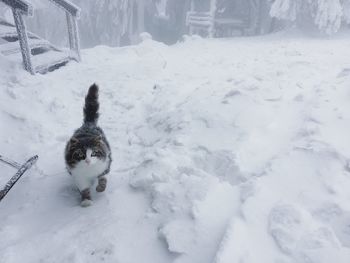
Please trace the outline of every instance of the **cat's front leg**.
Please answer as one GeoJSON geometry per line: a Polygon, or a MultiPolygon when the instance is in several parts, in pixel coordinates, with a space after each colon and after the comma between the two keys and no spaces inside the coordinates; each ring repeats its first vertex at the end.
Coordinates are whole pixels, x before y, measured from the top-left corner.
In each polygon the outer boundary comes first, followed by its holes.
{"type": "Polygon", "coordinates": [[[81,194],[82,201],[81,202],[81,206],[84,207],[91,206],[93,202],[92,202],[91,198],[90,189],[88,188],[80,192],[81,194]]]}
{"type": "Polygon", "coordinates": [[[103,176],[99,176],[98,179],[98,184],[96,188],[97,193],[98,192],[102,192],[105,191],[107,182],[107,178],[106,177],[102,175],[103,176]]]}
{"type": "Polygon", "coordinates": [[[92,205],[93,203],[91,198],[90,189],[91,185],[92,187],[91,179],[90,179],[84,174],[83,173],[74,171],[72,174],[75,181],[75,183],[80,192],[81,196],[81,205],[82,207],[86,207],[92,205]]]}

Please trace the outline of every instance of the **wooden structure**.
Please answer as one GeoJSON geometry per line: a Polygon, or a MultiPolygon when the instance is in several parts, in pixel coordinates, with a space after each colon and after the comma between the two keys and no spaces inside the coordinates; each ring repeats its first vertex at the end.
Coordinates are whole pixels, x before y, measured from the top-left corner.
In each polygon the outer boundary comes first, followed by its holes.
{"type": "Polygon", "coordinates": [[[196,3],[193,1],[191,1],[191,9],[187,14],[186,23],[188,26],[190,35],[194,34],[205,35],[209,37],[213,37],[215,32],[215,25],[214,27],[215,20],[216,4],[216,0],[210,0],[210,3],[209,10],[205,11],[199,10],[196,9],[196,3]]]}
{"type": "Polygon", "coordinates": [[[191,8],[186,17],[186,24],[189,30],[189,34],[198,34],[205,37],[229,37],[238,33],[241,35],[251,35],[255,33],[255,29],[258,25],[257,19],[259,16],[259,8],[261,4],[262,0],[231,0],[227,1],[223,0],[207,0],[203,1],[199,0],[191,0],[191,8]],[[230,10],[227,15],[224,11],[229,4],[238,10],[230,10]],[[239,10],[243,10],[243,14],[233,14],[239,10]]]}
{"type": "Polygon", "coordinates": [[[23,16],[33,16],[34,12],[33,6],[29,3],[23,0],[0,0],[2,2],[11,8],[13,15],[15,24],[12,24],[0,18],[0,53],[5,56],[8,56],[14,60],[21,54],[22,59],[25,70],[26,70],[32,74],[39,73],[46,73],[66,64],[71,60],[79,61],[81,60],[78,34],[77,19],[79,19],[80,9],[66,0],[47,0],[54,3],[59,8],[63,9],[66,14],[67,25],[69,40],[69,50],[64,50],[57,47],[33,33],[27,31],[26,25],[23,16]]]}
{"type": "Polygon", "coordinates": [[[4,187],[5,188],[0,189],[0,201],[4,198],[11,189],[21,177],[24,173],[34,165],[38,159],[38,156],[36,155],[32,157],[28,160],[22,165],[16,162],[6,158],[0,155],[0,162],[4,163],[16,169],[17,169],[17,171],[14,176],[11,177],[11,178],[4,187]]]}

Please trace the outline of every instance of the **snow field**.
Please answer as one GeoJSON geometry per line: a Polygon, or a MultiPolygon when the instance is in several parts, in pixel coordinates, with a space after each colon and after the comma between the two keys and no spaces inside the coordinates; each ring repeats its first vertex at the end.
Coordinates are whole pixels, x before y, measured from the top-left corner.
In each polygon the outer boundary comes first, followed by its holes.
{"type": "Polygon", "coordinates": [[[350,176],[350,147],[349,74],[347,58],[350,54],[348,38],[327,40],[275,36],[245,39],[207,40],[187,37],[184,43],[169,47],[146,38],[139,46],[120,48],[99,47],[83,51],[83,63],[73,63],[47,75],[30,76],[13,65],[14,69],[1,62],[0,81],[0,120],[7,125],[1,132],[0,143],[4,152],[17,161],[24,160],[35,153],[40,155],[37,166],[26,174],[1,204],[0,247],[0,263],[35,262],[175,262],[256,263],[260,262],[347,263],[350,259],[350,176]],[[79,207],[79,196],[64,168],[63,153],[65,142],[82,121],[83,98],[89,85],[95,82],[100,86],[100,123],[112,146],[113,162],[106,193],[93,195],[94,205],[86,210],[79,207]]]}

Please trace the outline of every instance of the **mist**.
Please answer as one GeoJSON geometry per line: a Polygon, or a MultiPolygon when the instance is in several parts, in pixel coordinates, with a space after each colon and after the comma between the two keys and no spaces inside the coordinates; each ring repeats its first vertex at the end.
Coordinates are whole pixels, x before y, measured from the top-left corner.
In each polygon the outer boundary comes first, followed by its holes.
{"type": "MultiPolygon", "coordinates": [[[[140,42],[140,33],[148,32],[154,40],[169,44],[173,44],[179,41],[187,34],[198,34],[205,38],[209,36],[219,38],[235,37],[240,36],[244,37],[269,34],[291,28],[296,28],[311,35],[331,37],[343,28],[347,28],[350,17],[350,0],[312,0],[308,1],[296,0],[205,0],[98,0],[73,0],[72,2],[81,8],[81,15],[78,22],[81,47],[88,48],[98,45],[119,46],[132,45],[140,42]],[[211,16],[201,21],[213,23],[213,28],[211,34],[203,27],[198,27],[193,31],[191,27],[191,13],[195,18],[196,14],[207,14],[211,16]]],[[[67,43],[66,24],[64,11],[58,10],[51,1],[41,0],[34,0],[35,16],[26,19],[29,30],[54,43],[61,46],[67,43]]],[[[7,9],[7,17],[11,18],[11,13],[7,9]]],[[[6,8],[2,7],[1,13],[6,13],[6,8]]]]}

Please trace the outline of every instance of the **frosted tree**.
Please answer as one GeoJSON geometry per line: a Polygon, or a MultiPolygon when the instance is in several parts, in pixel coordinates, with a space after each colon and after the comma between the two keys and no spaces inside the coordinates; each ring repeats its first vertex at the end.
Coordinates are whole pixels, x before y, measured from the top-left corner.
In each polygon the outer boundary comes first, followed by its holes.
{"type": "Polygon", "coordinates": [[[327,33],[327,34],[331,34],[338,31],[341,25],[343,11],[342,13],[342,7],[340,1],[341,0],[317,0],[317,4],[315,0],[311,3],[316,6],[315,7],[314,14],[313,13],[315,23],[321,31],[323,31],[327,33]]]}
{"type": "Polygon", "coordinates": [[[275,0],[271,6],[270,15],[277,18],[292,21],[301,24],[300,22],[306,18],[311,18],[313,22],[318,28],[321,31],[330,34],[337,32],[341,26],[343,18],[347,15],[346,20],[349,21],[350,15],[349,8],[350,10],[349,0],[275,0]]]}
{"type": "Polygon", "coordinates": [[[300,8],[301,4],[302,4],[300,0],[275,0],[271,7],[270,15],[279,19],[283,19],[288,20],[295,21],[297,17],[297,14],[300,8]]]}
{"type": "Polygon", "coordinates": [[[350,22],[350,0],[343,0],[343,20],[347,23],[349,24],[350,22]]]}

